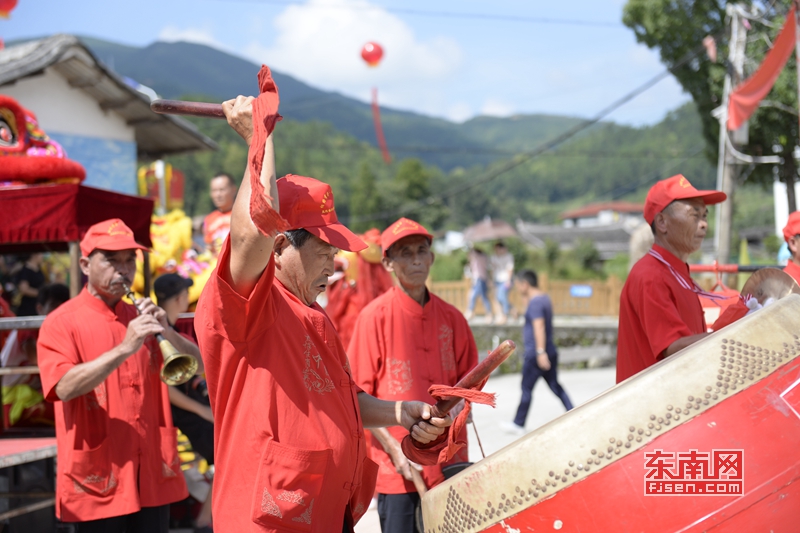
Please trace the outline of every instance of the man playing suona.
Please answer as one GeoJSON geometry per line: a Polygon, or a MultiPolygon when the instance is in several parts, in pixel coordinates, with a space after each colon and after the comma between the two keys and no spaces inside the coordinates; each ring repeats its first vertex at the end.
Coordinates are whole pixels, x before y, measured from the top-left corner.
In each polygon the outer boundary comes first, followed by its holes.
{"type": "Polygon", "coordinates": [[[250,145],[249,162],[232,213],[231,232],[220,253],[217,269],[207,284],[196,310],[195,325],[205,363],[215,423],[216,476],[212,501],[215,532],[294,531],[328,532],[351,531],[372,498],[377,467],[366,457],[364,428],[403,425],[421,443],[431,442],[444,433],[451,420],[430,418],[430,406],[422,402],[395,402],[379,400],[359,390],[351,378],[347,356],[335,330],[316,300],[334,271],[334,256],[339,249],[358,251],[366,245],[337,220],[331,187],[312,178],[290,175],[276,181],[271,130],[277,120],[278,94],[267,67],[258,76],[262,93],[258,99],[240,97],[222,104],[229,123],[250,145]]]}

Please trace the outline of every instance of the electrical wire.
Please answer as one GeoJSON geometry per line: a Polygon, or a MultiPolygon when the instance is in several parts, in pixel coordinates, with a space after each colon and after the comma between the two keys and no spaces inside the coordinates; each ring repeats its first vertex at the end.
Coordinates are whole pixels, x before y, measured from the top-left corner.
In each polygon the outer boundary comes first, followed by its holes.
{"type": "Polygon", "coordinates": [[[407,15],[429,17],[459,19],[492,20],[496,21],[524,23],[585,26],[596,27],[617,28],[621,29],[625,27],[618,22],[608,21],[596,21],[581,19],[569,19],[545,17],[537,17],[488,13],[437,11],[422,10],[407,8],[397,8],[373,5],[350,5],[344,4],[322,5],[309,5],[300,1],[284,0],[223,0],[227,3],[235,2],[244,3],[252,3],[282,6],[294,6],[309,9],[342,9],[356,11],[382,10],[393,13],[407,15]]]}
{"type": "Polygon", "coordinates": [[[469,183],[459,185],[436,195],[432,195],[425,199],[412,202],[393,211],[372,215],[366,215],[350,217],[345,223],[366,222],[399,217],[423,207],[433,205],[486,184],[542,154],[552,150],[586,129],[597,123],[617,109],[621,107],[669,76],[673,70],[677,69],[693,60],[704,51],[704,46],[700,45],[688,53],[672,67],[668,68],[617,100],[600,111],[591,118],[571,128],[565,132],[529,151],[521,153],[510,160],[469,183]]]}

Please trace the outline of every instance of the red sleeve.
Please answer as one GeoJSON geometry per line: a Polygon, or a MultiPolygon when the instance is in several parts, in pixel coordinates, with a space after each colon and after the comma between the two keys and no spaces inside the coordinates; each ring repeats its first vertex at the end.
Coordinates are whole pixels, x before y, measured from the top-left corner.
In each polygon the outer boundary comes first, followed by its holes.
{"type": "Polygon", "coordinates": [[[38,363],[44,398],[51,402],[60,401],[55,391],[55,387],[62,377],[72,368],[81,362],[76,346],[66,320],[62,315],[48,317],[44,322],[40,330],[37,345],[38,363]]]}
{"type": "Polygon", "coordinates": [[[657,360],[661,360],[661,353],[677,340],[695,334],[686,324],[680,315],[676,303],[667,287],[662,280],[647,280],[642,285],[642,289],[639,294],[639,305],[640,319],[645,331],[652,351],[655,355],[657,360]]]}
{"type": "Polygon", "coordinates": [[[230,285],[230,236],[224,243],[218,259],[218,264],[203,292],[208,291],[208,297],[201,300],[209,319],[209,325],[218,333],[231,342],[244,342],[259,332],[255,326],[269,326],[274,320],[275,314],[273,290],[277,290],[274,286],[274,259],[271,258],[256,285],[248,296],[242,296],[230,285]]]}
{"type": "Polygon", "coordinates": [[[385,344],[381,327],[382,319],[375,306],[368,306],[358,316],[347,352],[351,365],[352,374],[356,387],[369,394],[375,396],[377,391],[377,376],[384,363],[385,351],[385,344]]]}

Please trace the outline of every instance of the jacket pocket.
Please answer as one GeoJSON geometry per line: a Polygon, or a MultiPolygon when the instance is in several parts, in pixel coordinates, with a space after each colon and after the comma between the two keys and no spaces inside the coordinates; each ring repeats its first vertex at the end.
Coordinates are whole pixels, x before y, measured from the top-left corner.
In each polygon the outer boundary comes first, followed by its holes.
{"type": "Polygon", "coordinates": [[[171,480],[182,475],[177,447],[177,429],[174,427],[160,427],[160,448],[162,464],[162,474],[161,481],[163,482],[171,480]]]}
{"type": "Polygon", "coordinates": [[[332,454],[331,450],[311,451],[295,448],[270,440],[267,445],[258,465],[258,472],[252,502],[252,522],[280,531],[303,532],[311,532],[314,520],[326,520],[324,516],[314,516],[314,504],[321,494],[326,470],[332,454]]]}
{"type": "Polygon", "coordinates": [[[379,466],[369,458],[365,457],[362,464],[362,470],[361,483],[352,495],[350,501],[350,508],[354,525],[364,515],[369,505],[374,494],[379,466]]]}
{"type": "Polygon", "coordinates": [[[115,492],[118,482],[112,468],[108,446],[108,439],[104,439],[97,447],[87,450],[73,450],[71,459],[72,463],[67,472],[73,483],[74,493],[87,493],[102,497],[111,495],[115,492]]]}

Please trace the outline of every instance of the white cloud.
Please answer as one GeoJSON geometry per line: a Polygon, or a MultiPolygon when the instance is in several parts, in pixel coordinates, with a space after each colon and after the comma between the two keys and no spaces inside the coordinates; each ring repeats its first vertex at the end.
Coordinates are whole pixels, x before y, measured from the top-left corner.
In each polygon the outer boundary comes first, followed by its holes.
{"type": "Polygon", "coordinates": [[[460,123],[474,117],[474,112],[471,106],[466,102],[458,102],[450,105],[446,110],[445,115],[451,121],[460,123]]]}
{"type": "Polygon", "coordinates": [[[214,37],[212,33],[209,29],[193,28],[179,28],[175,26],[169,25],[161,29],[158,35],[158,40],[168,42],[173,42],[182,41],[189,42],[211,46],[220,49],[225,49],[226,47],[214,37]]]}
{"type": "Polygon", "coordinates": [[[440,96],[429,94],[432,84],[450,79],[462,63],[462,51],[456,40],[443,36],[436,36],[424,41],[417,37],[411,27],[398,17],[364,0],[309,0],[306,4],[288,6],[274,21],[276,34],[272,43],[267,46],[256,40],[245,48],[245,53],[255,61],[264,63],[318,87],[335,90],[367,99],[370,86],[380,87],[382,104],[441,113],[440,96]],[[375,41],[384,48],[384,58],[377,68],[369,68],[359,55],[363,46],[367,41],[375,41]]]}
{"type": "Polygon", "coordinates": [[[506,117],[514,114],[514,107],[511,105],[496,99],[488,98],[484,103],[480,111],[482,115],[502,117],[506,117]]]}

